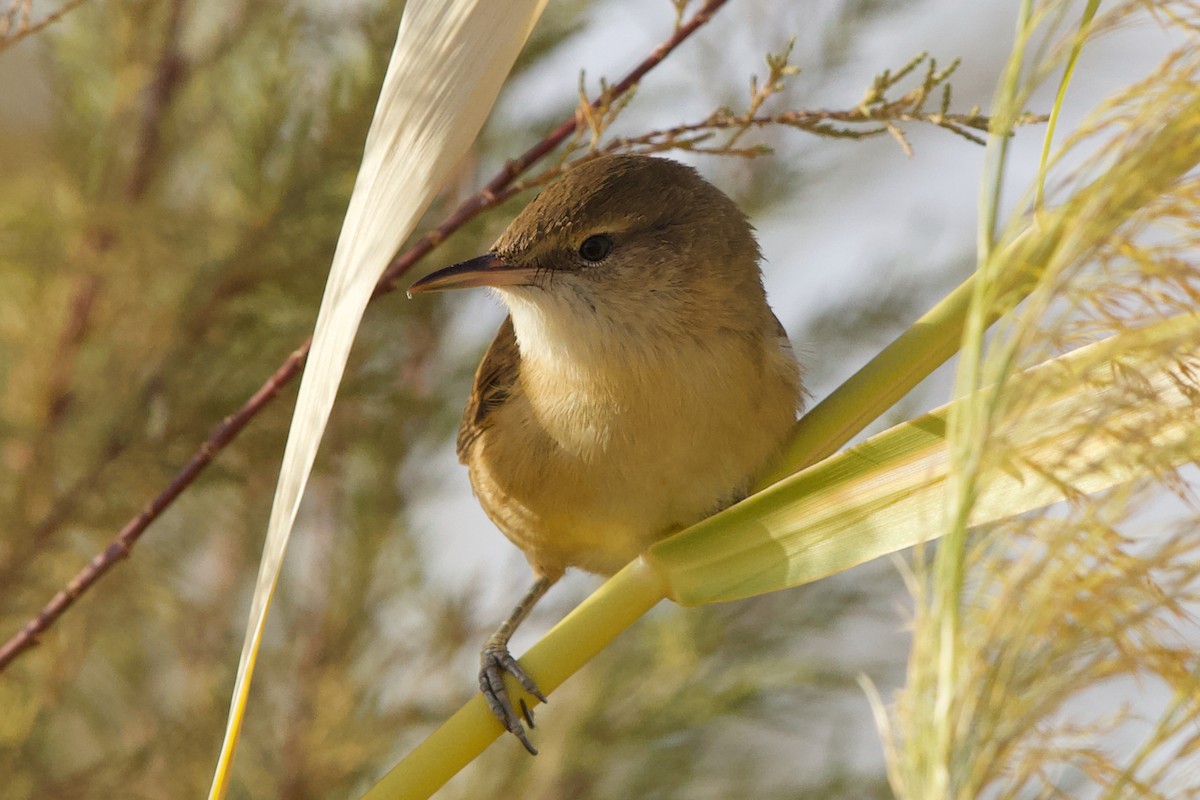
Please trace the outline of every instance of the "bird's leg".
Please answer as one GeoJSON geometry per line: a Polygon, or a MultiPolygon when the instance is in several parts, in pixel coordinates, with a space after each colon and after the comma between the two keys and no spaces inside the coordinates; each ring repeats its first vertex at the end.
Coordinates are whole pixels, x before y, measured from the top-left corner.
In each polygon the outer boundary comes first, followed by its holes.
{"type": "MultiPolygon", "coordinates": [[[[536,755],[537,751],[531,743],[506,691],[503,680],[503,673],[509,673],[532,695],[544,703],[548,702],[533,680],[512,656],[508,649],[508,642],[516,629],[554,582],[551,578],[539,577],[495,633],[489,638],[482,651],[479,678],[480,689],[491,711],[510,733],[514,734],[531,754],[536,755]]],[[[532,713],[522,700],[521,704],[523,715],[530,728],[534,727],[532,713]]]]}

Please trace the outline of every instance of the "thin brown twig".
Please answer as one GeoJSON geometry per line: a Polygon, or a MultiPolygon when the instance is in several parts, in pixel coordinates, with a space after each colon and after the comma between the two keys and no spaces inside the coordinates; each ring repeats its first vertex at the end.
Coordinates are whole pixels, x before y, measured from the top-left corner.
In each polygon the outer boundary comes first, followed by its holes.
{"type": "MultiPolygon", "coordinates": [[[[733,146],[747,130],[770,126],[791,127],[824,137],[859,139],[888,134],[897,139],[905,153],[911,155],[911,150],[898,123],[924,123],[940,127],[977,144],[984,145],[982,134],[989,130],[990,119],[976,108],[966,113],[954,113],[949,110],[951,98],[950,85],[946,82],[959,65],[957,60],[942,69],[924,52],[897,70],[887,70],[877,76],[864,98],[856,107],[843,110],[802,109],[773,114],[758,114],[766,100],[782,89],[784,78],[799,72],[789,64],[790,43],[781,53],[767,55],[771,72],[765,82],[752,81],[750,104],[743,113],[735,113],[726,108],[720,108],[701,121],[651,131],[635,136],[612,139],[599,150],[603,152],[632,152],[651,153],[672,150],[725,154],[758,155],[766,150],[760,147],[738,149],[733,146]],[[923,64],[927,68],[920,84],[893,100],[886,93],[923,64]],[[927,110],[926,103],[940,89],[941,100],[937,110],[927,110]],[[723,131],[730,132],[724,142],[712,142],[713,135],[723,131]]],[[[1045,116],[1026,113],[1014,121],[1020,125],[1046,122],[1045,116]]]]}
{"type": "Polygon", "coordinates": [[[138,155],[126,191],[127,198],[132,201],[140,199],[149,185],[162,139],[162,120],[187,72],[187,62],[181,51],[180,34],[184,9],[184,0],[174,0],[171,5],[162,51],[159,57],[154,82],[148,87],[147,98],[139,127],[137,151],[138,155]]]}
{"type": "MultiPolygon", "coordinates": [[[[18,656],[35,645],[40,637],[86,591],[122,559],[129,555],[134,545],[149,526],[203,471],[211,462],[301,369],[311,346],[311,337],[294,351],[254,394],[233,414],[225,418],[162,492],[125,525],[110,544],[98,554],[18,632],[0,647],[0,670],[4,669],[18,656]]],[[[512,183],[534,164],[546,156],[575,131],[578,118],[573,114],[523,154],[512,160],[482,189],[464,202],[436,228],[420,238],[414,246],[394,259],[377,284],[371,299],[395,290],[397,281],[421,259],[454,232],[483,211],[496,205],[517,192],[512,183]]],[[[708,22],[728,0],[708,0],[687,22],[676,27],[672,35],[607,92],[609,100],[627,92],[694,32],[708,22]]]]}
{"type": "MultiPolygon", "coordinates": [[[[29,36],[36,34],[62,18],[68,13],[88,0],[68,0],[60,8],[38,22],[29,24],[28,10],[23,14],[17,24],[15,33],[9,33],[8,29],[11,24],[11,19],[17,9],[15,3],[0,19],[3,25],[0,29],[0,51],[29,36]]],[[[31,4],[24,4],[21,10],[28,9],[31,4]]]]}
{"type": "MultiPolygon", "coordinates": [[[[945,128],[976,143],[983,143],[971,130],[987,130],[988,117],[977,114],[954,114],[897,112],[889,114],[875,114],[853,109],[840,111],[820,110],[789,111],[773,115],[758,116],[747,118],[743,116],[717,118],[655,130],[636,136],[613,139],[603,148],[607,152],[642,147],[674,146],[702,141],[704,134],[719,130],[774,126],[792,127],[821,135],[845,138],[864,138],[887,133],[886,124],[901,122],[924,122],[945,128]],[[871,124],[877,126],[858,130],[836,127],[833,123],[844,125],[871,124]]],[[[1032,116],[1021,121],[1038,121],[1043,118],[1032,116]]]]}
{"type": "MultiPolygon", "coordinates": [[[[976,144],[985,144],[981,134],[989,131],[991,119],[975,108],[965,113],[952,113],[949,78],[958,67],[958,59],[940,70],[936,61],[923,52],[897,70],[886,70],[877,76],[861,102],[853,108],[841,110],[802,109],[772,114],[759,114],[767,100],[783,90],[785,80],[800,71],[789,63],[793,41],[780,52],[767,55],[770,72],[765,81],[751,80],[749,106],[740,114],[721,106],[702,121],[650,131],[639,135],[612,139],[602,146],[596,143],[615,115],[608,108],[595,115],[582,110],[593,132],[589,154],[627,152],[647,154],[675,151],[754,157],[771,151],[764,145],[737,148],[738,140],[751,129],[773,126],[793,128],[827,138],[860,139],[889,134],[897,141],[905,154],[911,157],[913,152],[899,123],[922,123],[937,126],[976,144]],[[887,93],[924,63],[926,68],[921,83],[895,99],[887,93]],[[941,100],[937,111],[926,110],[927,101],[940,89],[941,100]],[[715,138],[725,132],[724,140],[715,138]]],[[[526,182],[526,186],[539,185],[561,173],[561,168],[548,170],[526,182]]],[[[1047,117],[1026,113],[1014,121],[1018,126],[1046,121],[1047,117]]]]}
{"type": "Polygon", "coordinates": [[[32,12],[32,0],[10,0],[8,8],[0,16],[0,37],[7,36],[10,30],[15,26],[18,32],[28,27],[32,12]]]}

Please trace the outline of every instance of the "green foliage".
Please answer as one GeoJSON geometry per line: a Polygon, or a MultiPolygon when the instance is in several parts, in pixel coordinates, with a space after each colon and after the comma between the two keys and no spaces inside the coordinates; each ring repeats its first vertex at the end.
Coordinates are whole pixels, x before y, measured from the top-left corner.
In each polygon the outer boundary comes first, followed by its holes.
{"type": "MultiPolygon", "coordinates": [[[[0,630],[13,633],[163,487],[221,419],[242,403],[309,332],[398,19],[398,2],[348,6],[333,15],[319,7],[276,1],[217,6],[91,0],[19,47],[37,47],[38,76],[48,83],[46,120],[2,134],[12,158],[0,159],[0,567],[0,630]]],[[[232,796],[343,796],[359,790],[470,692],[473,653],[489,620],[475,619],[477,599],[428,584],[407,518],[411,501],[396,478],[414,446],[450,431],[461,399],[444,400],[429,360],[441,351],[443,313],[438,306],[387,299],[368,312],[313,479],[260,668],[232,796]]],[[[0,797],[172,797],[200,794],[211,776],[292,395],[287,389],[154,525],[133,552],[0,679],[0,797]]],[[[703,683],[749,651],[767,653],[782,632],[817,621],[807,609],[837,607],[854,592],[817,592],[802,606],[770,601],[697,648],[680,639],[673,613],[589,674],[596,693],[560,716],[569,757],[549,782],[561,787],[649,744],[672,758],[669,772],[642,758],[593,788],[653,795],[712,780],[703,742],[741,719],[773,719],[828,686],[843,694],[850,683],[817,654],[799,661],[777,657],[730,672],[711,700],[702,696],[703,683]],[[629,665],[655,665],[656,701],[677,709],[649,729],[601,701],[638,681],[629,665]],[[678,655],[663,665],[657,657],[667,639],[678,655]],[[604,751],[588,737],[593,730],[607,731],[604,751]],[[676,724],[695,727],[685,744],[676,724]]],[[[575,9],[558,3],[526,55],[551,53],[581,25],[575,9]]],[[[468,255],[494,237],[499,220],[473,222],[443,258],[468,255]]],[[[489,773],[470,780],[493,786],[497,769],[516,787],[530,766],[498,750],[489,773]]],[[[485,139],[503,157],[541,131],[518,130],[485,139]]],[[[687,617],[691,630],[726,629],[721,613],[687,617]]],[[[782,784],[821,785],[822,777],[787,775],[782,784]]],[[[449,193],[429,213],[436,219],[454,199],[449,193]]],[[[450,366],[461,386],[472,364],[450,366]]]]}
{"type": "MultiPolygon", "coordinates": [[[[177,3],[96,3],[83,6],[38,39],[54,105],[46,126],[19,134],[23,157],[0,163],[0,319],[0,520],[0,627],[13,633],[171,479],[216,423],[244,401],[309,331],[360,154],[400,5],[360,9],[335,20],[282,1],[193,9],[177,21],[177,3]]],[[[103,586],[72,610],[64,627],[5,675],[0,755],[4,797],[168,797],[200,793],[211,776],[246,603],[287,420],[287,400],[265,413],[177,503],[103,586]]],[[[272,639],[264,668],[278,678],[263,690],[249,737],[245,793],[323,793],[349,785],[383,754],[412,706],[380,708],[355,674],[367,657],[378,664],[406,659],[405,646],[378,633],[386,621],[364,618],[365,606],[398,603],[422,579],[404,530],[403,503],[394,477],[410,444],[441,407],[416,377],[419,363],[439,342],[435,311],[407,305],[370,318],[315,483],[309,552],[294,561],[279,628],[306,634],[272,639]]]]}

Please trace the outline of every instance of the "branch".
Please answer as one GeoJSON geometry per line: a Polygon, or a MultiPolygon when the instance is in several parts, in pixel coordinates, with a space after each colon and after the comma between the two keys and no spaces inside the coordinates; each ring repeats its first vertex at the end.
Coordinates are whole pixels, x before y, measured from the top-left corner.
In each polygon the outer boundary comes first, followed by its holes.
{"type": "MultiPolygon", "coordinates": [[[[944,113],[899,111],[885,114],[871,114],[858,109],[837,111],[829,110],[800,110],[765,116],[709,118],[704,121],[651,131],[641,135],[614,139],[604,146],[604,151],[658,152],[667,149],[705,150],[694,146],[707,140],[713,132],[732,129],[736,130],[772,126],[792,127],[826,137],[859,139],[886,134],[888,123],[905,122],[923,122],[941,127],[978,144],[984,144],[983,139],[972,131],[987,131],[989,117],[976,113],[944,113]],[[863,128],[841,127],[865,124],[872,126],[863,128]]],[[[1021,124],[1044,121],[1044,117],[1031,116],[1020,119],[1021,124]]],[[[726,152],[726,147],[722,145],[711,152],[726,152]]]]}
{"type": "MultiPolygon", "coordinates": [[[[0,670],[4,669],[18,656],[35,645],[40,635],[50,628],[77,599],[122,559],[129,555],[133,546],[153,521],[189,487],[211,462],[301,369],[311,346],[311,337],[296,349],[252,396],[237,411],[222,422],[163,491],[125,525],[110,544],[92,560],[0,649],[0,670]]],[[[422,236],[412,248],[395,258],[378,282],[372,299],[395,290],[397,281],[421,259],[457,230],[480,213],[497,205],[519,191],[514,181],[574,133],[579,122],[574,113],[523,154],[511,161],[482,189],[464,202],[436,228],[422,236]]],[[[708,0],[685,24],[677,25],[672,35],[600,98],[592,102],[594,107],[625,94],[646,74],[661,62],[694,32],[708,22],[728,0],[708,0]]]]}
{"type": "Polygon", "coordinates": [[[9,7],[0,16],[0,51],[29,36],[36,34],[59,20],[71,11],[83,4],[87,0],[68,0],[57,10],[36,23],[30,23],[32,1],[28,0],[11,0],[9,7]],[[10,32],[15,26],[15,31],[10,32]]]}
{"type": "MultiPolygon", "coordinates": [[[[975,108],[965,112],[950,112],[951,92],[948,80],[960,62],[939,70],[936,61],[923,52],[897,70],[886,70],[875,77],[859,104],[844,110],[801,109],[760,115],[765,103],[783,90],[787,79],[800,71],[788,62],[795,41],[789,41],[782,51],[765,56],[770,71],[764,83],[751,76],[749,102],[741,114],[720,106],[702,121],[654,130],[635,136],[619,137],[603,141],[604,134],[622,111],[631,95],[617,99],[602,79],[598,100],[587,100],[580,85],[581,103],[575,114],[580,123],[555,164],[509,187],[511,194],[541,187],[585,160],[612,153],[654,154],[675,151],[752,158],[771,152],[767,145],[736,146],[743,135],[751,129],[774,126],[792,128],[827,138],[863,139],[886,134],[895,139],[908,157],[914,155],[900,123],[923,123],[940,127],[975,144],[986,144],[979,134],[988,132],[992,120],[975,108]],[[889,97],[890,91],[923,64],[927,65],[921,83],[897,98],[889,97]],[[925,110],[926,103],[935,92],[941,93],[938,111],[925,110]]],[[[1026,112],[1013,120],[1013,126],[1045,122],[1047,117],[1026,112]]]]}
{"type": "Polygon", "coordinates": [[[132,175],[126,187],[127,198],[132,202],[141,198],[149,184],[154,164],[159,151],[162,138],[161,122],[187,72],[187,62],[180,50],[180,31],[183,14],[184,0],[174,0],[170,8],[164,45],[158,61],[155,79],[148,89],[146,102],[139,128],[137,150],[132,175]]]}
{"type": "MultiPolygon", "coordinates": [[[[844,110],[794,110],[772,114],[759,114],[766,100],[782,90],[786,78],[799,71],[788,63],[792,47],[790,42],[782,52],[766,56],[770,74],[763,84],[752,78],[749,104],[743,113],[736,114],[727,108],[718,108],[702,121],[651,131],[640,135],[613,139],[597,150],[604,153],[623,152],[658,153],[673,150],[729,155],[754,156],[770,151],[763,146],[735,148],[739,139],[750,129],[772,126],[790,127],[828,138],[862,139],[887,134],[896,139],[907,156],[913,154],[898,123],[922,123],[935,125],[981,146],[992,120],[975,108],[965,113],[950,112],[951,92],[948,80],[958,66],[957,60],[940,70],[935,60],[922,53],[896,71],[887,70],[876,76],[858,106],[844,110]],[[918,85],[896,98],[889,97],[889,92],[924,63],[924,77],[918,85]],[[936,110],[927,110],[926,105],[930,98],[939,94],[941,99],[936,110]],[[726,134],[723,141],[712,141],[719,132],[726,134]]],[[[1015,126],[1047,121],[1046,117],[1026,113],[1013,120],[1015,126]]]]}

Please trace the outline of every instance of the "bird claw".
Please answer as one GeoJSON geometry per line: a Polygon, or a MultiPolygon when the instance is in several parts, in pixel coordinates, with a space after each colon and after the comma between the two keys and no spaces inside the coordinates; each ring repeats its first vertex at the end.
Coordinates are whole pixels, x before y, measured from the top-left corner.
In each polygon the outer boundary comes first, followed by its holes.
{"type": "MultiPolygon", "coordinates": [[[[518,738],[531,755],[537,755],[538,751],[531,743],[504,686],[503,676],[506,672],[514,677],[528,693],[544,703],[549,701],[504,645],[497,646],[488,644],[482,652],[479,679],[480,689],[492,713],[508,731],[518,738]]],[[[530,729],[535,728],[532,711],[521,697],[520,702],[522,716],[530,729]]]]}

